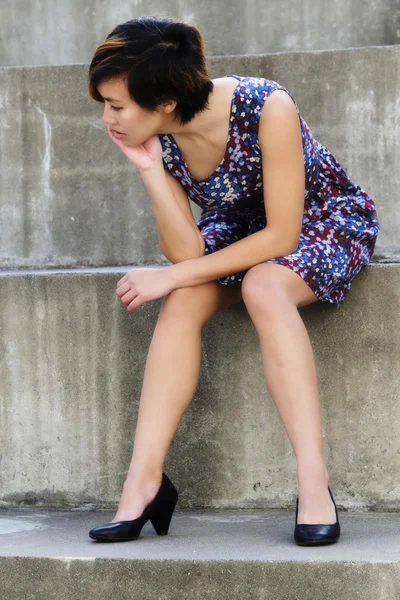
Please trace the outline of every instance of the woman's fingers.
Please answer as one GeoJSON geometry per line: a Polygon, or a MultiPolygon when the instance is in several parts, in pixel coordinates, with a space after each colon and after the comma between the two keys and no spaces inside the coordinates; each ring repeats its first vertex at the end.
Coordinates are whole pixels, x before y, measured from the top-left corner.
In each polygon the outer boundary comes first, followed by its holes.
{"type": "Polygon", "coordinates": [[[123,303],[127,305],[133,300],[135,299],[138,294],[133,290],[131,290],[126,293],[120,298],[123,303]]]}
{"type": "Polygon", "coordinates": [[[117,283],[117,287],[125,283],[128,279],[127,274],[123,276],[117,283]]]}
{"type": "Polygon", "coordinates": [[[134,288],[131,288],[131,285],[129,281],[125,281],[127,282],[123,283],[117,288],[116,293],[120,300],[126,305],[127,305],[135,299],[138,295],[137,290],[136,292],[134,288]]]}
{"type": "Polygon", "coordinates": [[[121,298],[122,294],[123,295],[131,289],[129,282],[126,282],[122,284],[116,289],[116,294],[121,298]]]}

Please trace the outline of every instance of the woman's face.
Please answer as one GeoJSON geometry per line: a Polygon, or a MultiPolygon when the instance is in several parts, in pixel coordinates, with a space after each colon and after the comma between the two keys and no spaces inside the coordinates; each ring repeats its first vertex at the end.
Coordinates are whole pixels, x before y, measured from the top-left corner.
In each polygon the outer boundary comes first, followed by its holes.
{"type": "Polygon", "coordinates": [[[133,146],[141,144],[157,133],[162,129],[166,119],[175,106],[175,102],[169,103],[163,107],[158,107],[157,111],[150,111],[142,108],[130,98],[125,82],[120,79],[114,79],[100,84],[96,87],[104,100],[103,122],[110,126],[111,129],[124,134],[121,140],[125,143],[133,146]]]}

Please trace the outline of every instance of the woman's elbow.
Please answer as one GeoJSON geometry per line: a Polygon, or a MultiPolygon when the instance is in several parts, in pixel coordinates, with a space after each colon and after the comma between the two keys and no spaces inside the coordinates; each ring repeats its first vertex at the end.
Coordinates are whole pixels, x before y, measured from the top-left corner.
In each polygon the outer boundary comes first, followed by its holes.
{"type": "Polygon", "coordinates": [[[204,255],[204,250],[199,249],[190,251],[188,250],[180,252],[172,252],[167,249],[160,247],[161,253],[173,264],[194,258],[198,258],[204,255]]]}

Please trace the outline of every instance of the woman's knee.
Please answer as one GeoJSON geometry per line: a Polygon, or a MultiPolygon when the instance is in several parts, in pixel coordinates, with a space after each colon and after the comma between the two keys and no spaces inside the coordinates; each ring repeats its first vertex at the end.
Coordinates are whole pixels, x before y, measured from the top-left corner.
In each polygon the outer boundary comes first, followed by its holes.
{"type": "Polygon", "coordinates": [[[263,263],[249,269],[245,275],[242,282],[242,292],[243,300],[247,308],[262,309],[263,311],[270,310],[275,311],[277,307],[281,306],[286,300],[291,300],[285,282],[280,276],[281,272],[267,267],[263,263]]]}
{"type": "Polygon", "coordinates": [[[249,269],[244,278],[242,284],[243,299],[247,307],[252,306],[275,310],[280,307],[284,308],[290,305],[298,307],[307,305],[317,301],[319,299],[309,285],[300,275],[291,269],[283,265],[274,263],[261,263],[249,269]]]}
{"type": "Polygon", "coordinates": [[[217,282],[206,282],[208,283],[198,285],[175,289],[164,298],[161,309],[161,313],[168,315],[168,317],[182,321],[187,320],[199,322],[204,324],[219,310],[224,306],[221,298],[222,292],[218,288],[217,282]]]}

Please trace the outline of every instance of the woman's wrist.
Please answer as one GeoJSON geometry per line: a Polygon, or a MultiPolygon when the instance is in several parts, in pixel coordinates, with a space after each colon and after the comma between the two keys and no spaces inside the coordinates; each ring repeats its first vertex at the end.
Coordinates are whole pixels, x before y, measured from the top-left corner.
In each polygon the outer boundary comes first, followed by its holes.
{"type": "Polygon", "coordinates": [[[175,289],[187,286],[190,279],[190,285],[195,285],[199,284],[194,281],[194,269],[195,265],[198,265],[198,262],[192,262],[201,257],[195,257],[193,258],[184,260],[176,263],[167,267],[169,275],[174,283],[174,287],[175,289]]]}
{"type": "Polygon", "coordinates": [[[158,163],[160,164],[152,165],[152,166],[145,169],[139,169],[139,172],[142,177],[147,177],[164,171],[163,163],[158,163]]]}

